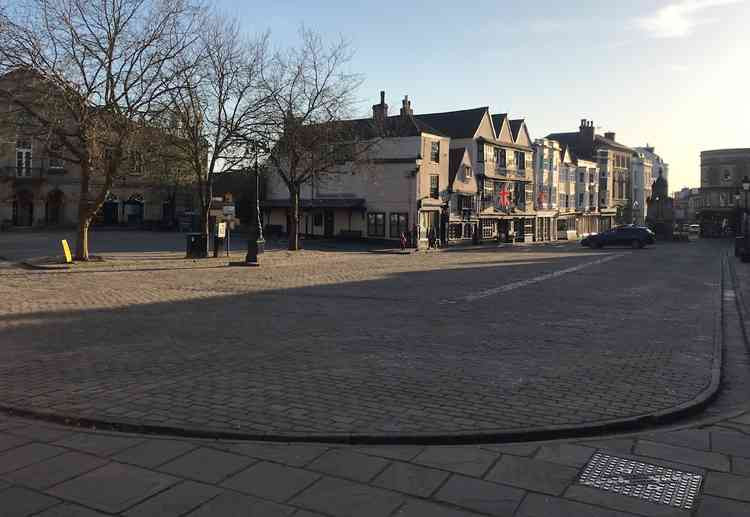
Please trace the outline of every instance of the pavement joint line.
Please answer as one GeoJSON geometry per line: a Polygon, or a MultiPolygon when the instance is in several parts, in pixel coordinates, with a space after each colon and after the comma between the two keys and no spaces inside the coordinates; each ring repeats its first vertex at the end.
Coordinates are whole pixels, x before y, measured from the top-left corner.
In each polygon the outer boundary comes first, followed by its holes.
{"type": "Polygon", "coordinates": [[[630,253],[617,253],[592,261],[587,262],[534,277],[487,289],[461,297],[441,300],[441,304],[453,304],[461,302],[459,301],[471,302],[494,295],[510,291],[547,280],[555,278],[584,269],[591,266],[599,265],[627,255],[630,253]]]}

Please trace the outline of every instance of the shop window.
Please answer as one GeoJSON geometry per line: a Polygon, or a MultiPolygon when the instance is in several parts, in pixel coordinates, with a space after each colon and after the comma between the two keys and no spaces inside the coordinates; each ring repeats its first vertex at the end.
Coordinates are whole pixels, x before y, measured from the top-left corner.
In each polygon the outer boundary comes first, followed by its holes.
{"type": "Polygon", "coordinates": [[[390,213],[389,218],[389,227],[390,237],[395,238],[399,238],[402,232],[408,234],[408,213],[390,213]]]}
{"type": "Polygon", "coordinates": [[[368,236],[379,237],[385,237],[385,213],[370,212],[367,217],[368,219],[368,236]]]}

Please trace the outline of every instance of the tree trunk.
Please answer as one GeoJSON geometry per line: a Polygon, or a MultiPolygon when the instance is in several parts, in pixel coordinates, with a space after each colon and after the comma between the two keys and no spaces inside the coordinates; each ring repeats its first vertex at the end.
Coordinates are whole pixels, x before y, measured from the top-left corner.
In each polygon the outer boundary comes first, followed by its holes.
{"type": "Polygon", "coordinates": [[[91,217],[79,208],[79,216],[77,236],[75,256],[75,261],[89,261],[88,232],[91,220],[91,217]]]}
{"type": "Polygon", "coordinates": [[[205,247],[205,255],[201,258],[207,258],[209,254],[210,221],[210,200],[207,206],[205,203],[201,208],[201,222],[200,220],[201,227],[200,231],[204,239],[205,247]]]}
{"type": "Polygon", "coordinates": [[[89,194],[90,169],[84,161],[81,168],[81,177],[79,201],[78,212],[78,227],[75,256],[75,260],[80,261],[89,261],[88,232],[93,216],[90,209],[89,194]]]}
{"type": "Polygon", "coordinates": [[[300,250],[299,241],[299,191],[293,187],[290,190],[290,206],[291,214],[288,231],[289,239],[288,237],[289,243],[288,249],[293,251],[300,250]]]}

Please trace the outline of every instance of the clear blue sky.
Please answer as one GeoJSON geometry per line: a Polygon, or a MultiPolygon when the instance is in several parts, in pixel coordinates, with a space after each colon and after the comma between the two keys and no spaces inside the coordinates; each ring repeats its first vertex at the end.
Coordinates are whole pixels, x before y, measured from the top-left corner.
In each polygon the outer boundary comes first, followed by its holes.
{"type": "Polygon", "coordinates": [[[576,131],[581,118],[592,118],[601,131],[616,131],[618,140],[633,147],[650,143],[670,164],[670,190],[699,185],[699,151],[709,148],[750,147],[750,0],[633,0],[625,2],[579,0],[571,2],[540,0],[533,2],[484,1],[428,3],[384,0],[371,2],[335,1],[316,2],[280,0],[273,1],[219,0],[217,7],[238,18],[249,33],[270,29],[274,46],[294,44],[301,23],[332,39],[341,34],[351,41],[356,53],[350,68],[366,76],[360,93],[362,114],[378,100],[379,90],[385,90],[389,105],[398,110],[402,96],[407,93],[417,114],[481,106],[526,119],[533,139],[544,136],[551,131],[576,131]]]}

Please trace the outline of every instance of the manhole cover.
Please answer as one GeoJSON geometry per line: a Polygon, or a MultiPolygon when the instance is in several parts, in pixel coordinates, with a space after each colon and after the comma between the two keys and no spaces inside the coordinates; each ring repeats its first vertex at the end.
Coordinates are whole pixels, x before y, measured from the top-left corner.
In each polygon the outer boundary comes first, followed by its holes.
{"type": "Polygon", "coordinates": [[[657,465],[645,463],[599,453],[595,453],[587,464],[579,479],[581,484],[657,503],[688,510],[692,508],[702,481],[702,476],[689,472],[671,469],[657,465]]]}

